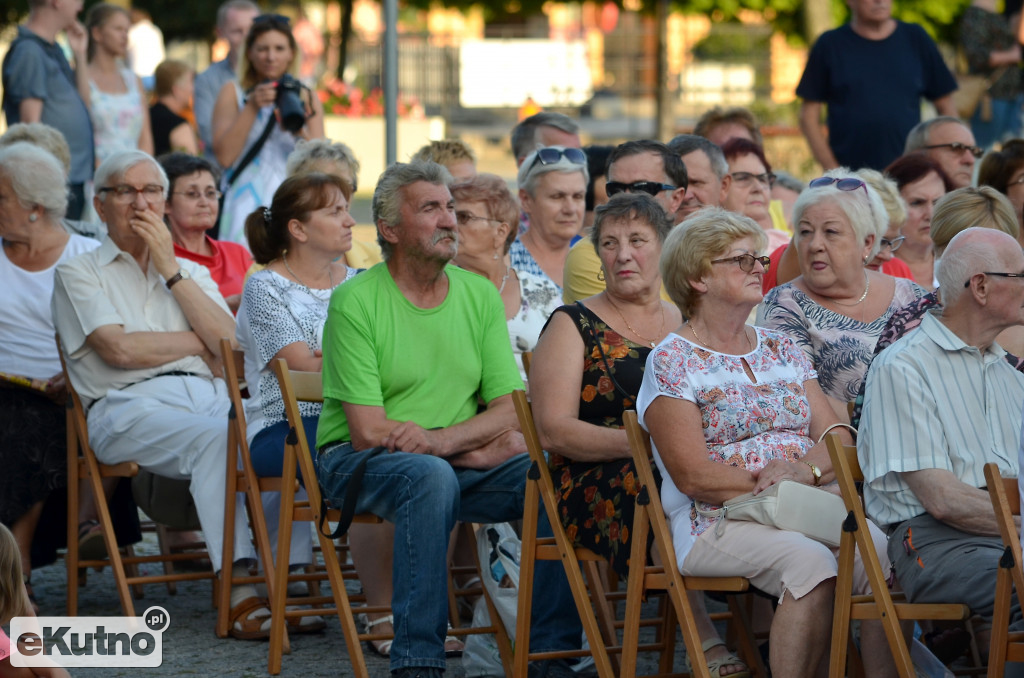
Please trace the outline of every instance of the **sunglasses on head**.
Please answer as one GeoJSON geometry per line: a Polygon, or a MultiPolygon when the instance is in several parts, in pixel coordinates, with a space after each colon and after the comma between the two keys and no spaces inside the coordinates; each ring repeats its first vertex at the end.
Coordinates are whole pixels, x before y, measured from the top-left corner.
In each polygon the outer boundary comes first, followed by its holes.
{"type": "Polygon", "coordinates": [[[545,165],[557,164],[562,157],[563,157],[571,163],[577,165],[585,165],[587,161],[586,155],[581,149],[575,148],[569,148],[561,149],[553,147],[544,147],[537,150],[536,156],[530,165],[528,171],[538,164],[545,165]]]}
{"type": "Polygon", "coordinates": [[[609,197],[625,192],[634,193],[643,192],[653,197],[666,190],[677,190],[676,186],[653,181],[639,181],[631,183],[617,182],[613,181],[606,184],[606,192],[609,197]]]}
{"type": "Polygon", "coordinates": [[[290,26],[290,21],[289,17],[279,14],[261,14],[254,19],[252,23],[253,25],[257,25],[265,23],[276,24],[280,24],[286,26],[290,26]]]}
{"type": "Polygon", "coordinates": [[[862,180],[850,177],[846,178],[820,177],[810,181],[807,187],[812,188],[825,187],[834,185],[839,190],[849,192],[855,191],[858,189],[863,188],[867,196],[867,186],[862,180]]]}

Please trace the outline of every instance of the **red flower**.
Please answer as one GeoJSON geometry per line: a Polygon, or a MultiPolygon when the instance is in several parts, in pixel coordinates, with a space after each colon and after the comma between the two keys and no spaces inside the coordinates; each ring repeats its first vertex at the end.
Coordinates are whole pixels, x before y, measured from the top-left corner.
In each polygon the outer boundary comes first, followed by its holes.
{"type": "Polygon", "coordinates": [[[593,501],[596,494],[597,490],[596,486],[587,486],[584,491],[584,498],[586,503],[589,504],[593,501]]]}
{"type": "Polygon", "coordinates": [[[607,376],[600,376],[597,386],[597,392],[602,395],[606,395],[614,390],[614,386],[612,380],[607,376]]]}
{"type": "Polygon", "coordinates": [[[610,540],[614,541],[618,540],[619,536],[619,524],[617,521],[613,521],[609,526],[609,531],[608,535],[610,540]]]}

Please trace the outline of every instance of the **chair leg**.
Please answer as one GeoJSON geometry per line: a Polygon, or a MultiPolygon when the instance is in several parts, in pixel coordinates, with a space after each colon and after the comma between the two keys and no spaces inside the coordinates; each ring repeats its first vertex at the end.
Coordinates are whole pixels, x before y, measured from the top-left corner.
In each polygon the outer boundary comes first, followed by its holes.
{"type": "Polygon", "coordinates": [[[532,599],[537,550],[537,521],[539,513],[539,496],[536,480],[528,480],[526,484],[522,538],[522,544],[515,638],[513,676],[526,676],[530,649],[530,618],[532,611],[532,599]]]}
{"type": "Polygon", "coordinates": [[[77,527],[80,521],[78,511],[79,497],[79,477],[80,463],[78,457],[78,449],[72,428],[73,424],[69,416],[68,427],[68,454],[67,549],[65,557],[66,574],[68,583],[67,590],[66,612],[69,617],[77,616],[79,577],[79,567],[78,540],[77,527]]]}
{"type": "MultiPolygon", "coordinates": [[[[171,552],[168,536],[169,531],[167,527],[161,524],[156,524],[156,531],[158,542],[159,550],[162,555],[169,555],[171,552]]],[[[169,575],[174,575],[174,562],[171,560],[166,560],[162,562],[164,574],[169,575]]],[[[177,595],[176,582],[168,581],[166,585],[169,595],[177,595]]]]}

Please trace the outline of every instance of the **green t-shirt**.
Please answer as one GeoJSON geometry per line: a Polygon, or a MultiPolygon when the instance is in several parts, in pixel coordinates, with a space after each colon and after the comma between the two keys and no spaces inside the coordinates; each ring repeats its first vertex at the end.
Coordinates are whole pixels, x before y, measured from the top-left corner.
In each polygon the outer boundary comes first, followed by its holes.
{"type": "Polygon", "coordinates": [[[433,309],[420,309],[408,301],[400,291],[383,262],[337,288],[331,297],[323,340],[323,378],[324,404],[317,429],[317,446],[352,439],[341,403],[384,407],[388,420],[411,421],[425,428],[444,428],[464,421],[477,414],[479,398],[487,402],[523,387],[512,352],[501,299],[492,283],[480,276],[452,266],[446,268],[450,288],[444,301],[433,309]]]}

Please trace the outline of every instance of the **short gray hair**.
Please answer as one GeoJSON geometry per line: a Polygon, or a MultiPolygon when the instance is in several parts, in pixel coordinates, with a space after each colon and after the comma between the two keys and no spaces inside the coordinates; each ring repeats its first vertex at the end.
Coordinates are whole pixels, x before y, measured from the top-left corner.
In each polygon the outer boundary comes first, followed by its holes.
{"type": "MultiPolygon", "coordinates": [[[[556,163],[544,164],[540,162],[535,162],[537,155],[541,149],[536,149],[527,155],[518,171],[517,184],[519,188],[525,190],[530,196],[534,196],[534,191],[539,177],[550,172],[556,172],[566,173],[581,172],[585,186],[589,181],[589,174],[586,164],[575,164],[562,154],[556,163]]],[[[566,146],[551,146],[550,148],[565,152],[566,146]]]]}
{"type": "Polygon", "coordinates": [[[775,180],[774,184],[797,193],[802,193],[806,188],[806,184],[800,179],[784,170],[774,170],[775,180]]]}
{"type": "Polygon", "coordinates": [[[221,4],[217,11],[216,20],[216,27],[223,28],[226,24],[228,12],[232,10],[250,10],[258,14],[260,13],[260,9],[256,3],[249,0],[229,0],[221,4]]]}
{"type": "Polygon", "coordinates": [[[110,187],[110,185],[122,179],[127,171],[143,163],[149,163],[157,172],[166,200],[169,187],[169,180],[162,166],[151,155],[139,150],[124,150],[116,152],[105,160],[96,171],[94,177],[94,184],[101,201],[105,201],[106,192],[101,192],[100,189],[110,187]]]}
{"type": "Polygon", "coordinates": [[[579,124],[568,116],[561,113],[544,111],[527,117],[514,127],[510,138],[512,150],[515,158],[524,157],[536,148],[539,128],[544,127],[552,127],[568,134],[578,134],[579,124]]]}
{"type": "Polygon", "coordinates": [[[869,235],[875,235],[872,248],[868,255],[868,261],[876,255],[880,248],[881,241],[888,229],[888,215],[881,199],[876,191],[848,168],[842,167],[827,171],[824,176],[834,179],[852,178],[863,183],[866,200],[861,196],[861,188],[851,191],[838,190],[835,183],[825,186],[809,188],[802,192],[794,204],[792,216],[794,227],[794,242],[799,241],[799,223],[808,208],[824,202],[833,202],[843,211],[850,223],[858,243],[864,243],[869,235]]]}
{"type": "Polygon", "coordinates": [[[996,261],[1002,262],[1002,249],[994,240],[1006,240],[1007,246],[1016,241],[1010,235],[994,229],[982,227],[971,227],[962,231],[952,238],[937,266],[936,274],[941,292],[943,305],[948,308],[952,304],[965,292],[964,282],[991,265],[996,261]]]}
{"type": "Polygon", "coordinates": [[[712,170],[721,181],[729,171],[729,165],[720,147],[716,144],[704,137],[693,134],[681,134],[673,138],[667,145],[671,151],[681,157],[696,151],[702,151],[708,157],[712,170]]]}
{"type": "Polygon", "coordinates": [[[357,175],[360,168],[360,164],[351,148],[342,142],[335,142],[328,139],[299,140],[295,148],[287,157],[285,170],[287,176],[310,171],[312,166],[320,162],[326,162],[343,163],[349,166],[353,174],[352,191],[356,190],[357,175]]]}
{"type": "Polygon", "coordinates": [[[8,127],[7,131],[0,137],[0,147],[20,142],[27,142],[40,147],[54,155],[64,167],[65,175],[70,174],[71,159],[69,146],[63,134],[52,126],[39,122],[31,123],[17,123],[8,127]]]}
{"type": "Polygon", "coordinates": [[[28,142],[18,142],[0,149],[0,175],[9,178],[14,193],[22,207],[29,209],[38,204],[51,220],[59,220],[64,216],[68,201],[65,172],[59,160],[51,153],[39,146],[28,142]]]}
{"type": "Polygon", "coordinates": [[[595,208],[595,216],[590,235],[591,242],[600,256],[601,233],[605,222],[638,221],[649,225],[657,237],[659,245],[664,243],[666,238],[673,227],[673,222],[665,212],[664,208],[651,196],[645,193],[624,192],[614,196],[605,203],[595,208]]]}
{"type": "Polygon", "coordinates": [[[958,118],[950,116],[938,116],[924,121],[923,121],[914,126],[908,134],[905,144],[904,155],[915,151],[924,149],[929,143],[929,137],[932,129],[940,125],[952,123],[957,124],[969,129],[969,128],[963,121],[958,118]]]}
{"type": "Polygon", "coordinates": [[[377,230],[377,238],[385,261],[389,260],[394,247],[382,237],[379,227],[380,223],[393,227],[399,224],[401,216],[401,207],[404,196],[403,189],[410,185],[421,181],[450,188],[453,181],[451,174],[443,165],[430,161],[415,161],[408,163],[395,163],[390,166],[380,175],[372,199],[372,217],[377,230]]]}

